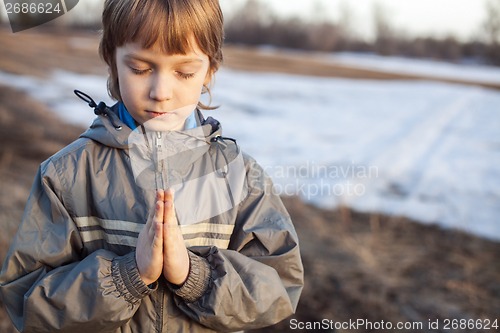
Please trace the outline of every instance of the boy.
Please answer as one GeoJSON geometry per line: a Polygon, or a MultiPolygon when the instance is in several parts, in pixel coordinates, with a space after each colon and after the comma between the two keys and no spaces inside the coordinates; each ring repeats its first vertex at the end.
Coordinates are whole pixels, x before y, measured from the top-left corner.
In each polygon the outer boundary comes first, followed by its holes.
{"type": "Polygon", "coordinates": [[[295,311],[303,283],[303,272],[295,230],[279,198],[272,193],[272,184],[261,168],[250,157],[241,154],[235,141],[222,137],[219,123],[212,118],[204,119],[199,109],[209,109],[198,101],[201,93],[209,91],[209,85],[222,59],[223,21],[218,2],[214,0],[106,0],[103,14],[103,34],[99,52],[110,67],[109,92],[119,102],[111,108],[90,103],[99,115],[90,128],[77,140],[41,164],[22,221],[4,264],[0,278],[0,294],[15,325],[20,332],[217,332],[249,329],[271,325],[287,317],[295,311]]]}

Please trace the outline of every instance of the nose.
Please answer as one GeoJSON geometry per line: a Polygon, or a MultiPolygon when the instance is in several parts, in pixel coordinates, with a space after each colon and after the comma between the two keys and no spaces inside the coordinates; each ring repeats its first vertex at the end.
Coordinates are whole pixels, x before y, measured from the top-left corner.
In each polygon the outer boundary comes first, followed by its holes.
{"type": "Polygon", "coordinates": [[[172,93],[173,89],[172,85],[172,81],[168,80],[165,76],[158,73],[152,77],[151,85],[150,90],[149,97],[156,101],[161,101],[170,100],[172,97],[172,93]]]}

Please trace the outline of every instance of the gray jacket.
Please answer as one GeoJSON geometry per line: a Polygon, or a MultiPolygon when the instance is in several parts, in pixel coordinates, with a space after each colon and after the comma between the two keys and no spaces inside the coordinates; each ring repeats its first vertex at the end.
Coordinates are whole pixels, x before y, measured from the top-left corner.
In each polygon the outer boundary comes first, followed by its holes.
{"type": "Polygon", "coordinates": [[[220,332],[244,330],[271,325],[294,313],[303,285],[303,272],[297,236],[289,216],[278,196],[273,193],[271,181],[251,157],[240,153],[235,142],[222,138],[220,125],[216,120],[198,115],[199,127],[193,132],[152,133],[132,131],[119,120],[113,111],[106,116],[99,116],[80,138],[41,164],[30,195],[22,222],[5,260],[0,277],[0,294],[13,323],[20,332],[220,332]],[[186,282],[180,287],[171,286],[162,276],[154,285],[145,285],[140,278],[135,260],[135,247],[138,235],[154,204],[155,188],[160,186],[176,188],[175,204],[180,226],[190,255],[190,271],[186,282]]]}

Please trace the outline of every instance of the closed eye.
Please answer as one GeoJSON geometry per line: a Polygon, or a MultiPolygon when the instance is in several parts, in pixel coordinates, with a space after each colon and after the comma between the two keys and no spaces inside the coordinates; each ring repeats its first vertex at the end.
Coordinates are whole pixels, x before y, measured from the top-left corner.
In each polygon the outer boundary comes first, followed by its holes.
{"type": "Polygon", "coordinates": [[[144,75],[152,71],[150,70],[152,69],[147,68],[149,69],[140,69],[132,67],[129,67],[132,72],[133,73],[137,75],[144,75]]]}
{"type": "Polygon", "coordinates": [[[193,78],[195,75],[195,73],[190,73],[176,72],[178,76],[182,79],[186,79],[185,80],[193,78]]]}

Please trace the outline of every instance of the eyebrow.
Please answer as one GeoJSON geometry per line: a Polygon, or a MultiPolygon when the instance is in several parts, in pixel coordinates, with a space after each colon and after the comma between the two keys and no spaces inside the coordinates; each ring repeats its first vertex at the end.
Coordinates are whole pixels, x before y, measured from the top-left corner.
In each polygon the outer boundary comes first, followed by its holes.
{"type": "MultiPolygon", "coordinates": [[[[127,60],[135,60],[144,62],[149,63],[155,63],[152,60],[135,53],[129,53],[124,55],[124,59],[127,60]]],[[[185,58],[184,57],[180,59],[175,61],[173,61],[177,64],[201,63],[203,62],[203,60],[199,58],[195,57],[191,57],[185,58]]]]}

